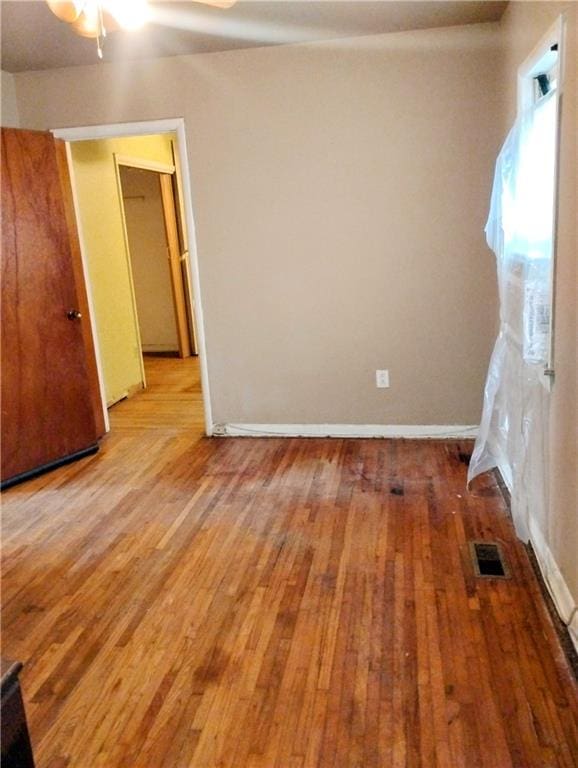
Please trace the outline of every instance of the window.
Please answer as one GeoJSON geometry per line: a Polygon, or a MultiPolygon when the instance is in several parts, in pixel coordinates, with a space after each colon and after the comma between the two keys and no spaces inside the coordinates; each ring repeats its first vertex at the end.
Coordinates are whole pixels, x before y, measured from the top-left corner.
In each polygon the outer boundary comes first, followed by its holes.
{"type": "Polygon", "coordinates": [[[560,20],[548,33],[520,69],[518,83],[519,99],[520,142],[516,173],[516,194],[510,202],[511,209],[507,217],[513,224],[506,236],[510,238],[509,246],[519,257],[523,264],[523,358],[526,363],[541,365],[548,376],[553,375],[553,302],[554,294],[558,140],[560,76],[560,58],[562,39],[562,25],[560,20]]]}

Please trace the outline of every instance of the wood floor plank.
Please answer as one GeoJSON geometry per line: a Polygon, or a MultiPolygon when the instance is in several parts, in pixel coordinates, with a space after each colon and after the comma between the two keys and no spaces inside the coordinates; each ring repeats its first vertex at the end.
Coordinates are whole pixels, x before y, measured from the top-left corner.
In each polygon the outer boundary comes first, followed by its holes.
{"type": "Polygon", "coordinates": [[[198,360],[146,358],[148,390],[116,405],[110,412],[112,429],[98,454],[8,490],[3,496],[3,652],[26,663],[21,678],[38,768],[477,768],[576,768],[578,751],[578,696],[523,545],[517,539],[494,478],[486,476],[475,494],[464,489],[469,441],[205,438],[198,360]],[[470,539],[499,539],[510,562],[513,578],[503,581],[476,579],[467,549],[470,539]]]}

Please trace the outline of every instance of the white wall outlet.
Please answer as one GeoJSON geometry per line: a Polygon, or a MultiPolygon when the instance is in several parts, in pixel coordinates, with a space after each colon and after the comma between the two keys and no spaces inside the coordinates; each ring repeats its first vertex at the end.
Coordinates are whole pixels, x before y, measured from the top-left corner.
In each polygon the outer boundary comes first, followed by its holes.
{"type": "Polygon", "coordinates": [[[389,377],[389,370],[376,370],[376,388],[389,388],[390,384],[389,377]]]}

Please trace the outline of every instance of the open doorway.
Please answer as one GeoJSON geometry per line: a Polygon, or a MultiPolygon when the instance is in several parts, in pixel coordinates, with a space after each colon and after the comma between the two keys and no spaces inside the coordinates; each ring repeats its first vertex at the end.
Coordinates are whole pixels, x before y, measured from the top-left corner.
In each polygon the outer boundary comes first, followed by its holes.
{"type": "Polygon", "coordinates": [[[91,301],[91,310],[105,410],[152,387],[163,389],[165,373],[169,390],[197,388],[197,420],[205,425],[205,434],[212,434],[200,291],[186,153],[184,149],[184,127],[182,119],[158,123],[57,130],[55,135],[66,140],[87,286],[91,301]],[[163,131],[151,133],[158,125],[163,131]]]}

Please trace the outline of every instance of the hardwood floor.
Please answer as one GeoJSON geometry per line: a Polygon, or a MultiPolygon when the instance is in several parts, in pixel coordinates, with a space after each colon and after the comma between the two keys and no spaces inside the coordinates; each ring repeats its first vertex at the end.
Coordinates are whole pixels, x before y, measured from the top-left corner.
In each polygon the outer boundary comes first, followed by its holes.
{"type": "Polygon", "coordinates": [[[391,766],[515,768],[575,767],[578,751],[578,693],[559,646],[523,546],[516,539],[494,480],[488,479],[475,496],[464,491],[468,442],[316,439],[202,439],[202,407],[195,361],[147,360],[149,391],[111,409],[112,430],[99,454],[12,489],[3,495],[3,653],[26,663],[21,679],[38,768],[387,768],[391,766]],[[469,539],[500,539],[514,575],[505,581],[475,579],[467,550],[469,539]]]}

